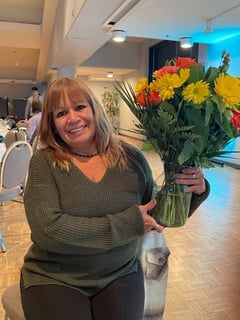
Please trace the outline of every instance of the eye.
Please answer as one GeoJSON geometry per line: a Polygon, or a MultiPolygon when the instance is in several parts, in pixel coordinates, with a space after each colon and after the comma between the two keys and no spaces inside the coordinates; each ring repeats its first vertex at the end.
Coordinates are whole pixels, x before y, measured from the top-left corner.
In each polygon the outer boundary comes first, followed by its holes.
{"type": "Polygon", "coordinates": [[[87,107],[87,105],[81,104],[80,104],[76,106],[75,109],[77,111],[82,110],[87,107]]]}
{"type": "Polygon", "coordinates": [[[57,111],[55,114],[55,118],[59,118],[64,116],[68,113],[64,110],[60,110],[62,111],[57,111]]]}

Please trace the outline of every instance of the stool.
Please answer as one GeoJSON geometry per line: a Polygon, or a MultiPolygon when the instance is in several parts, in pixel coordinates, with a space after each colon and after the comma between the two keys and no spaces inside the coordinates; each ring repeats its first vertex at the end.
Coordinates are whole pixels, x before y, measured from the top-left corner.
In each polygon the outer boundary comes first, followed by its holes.
{"type": "Polygon", "coordinates": [[[5,311],[5,320],[26,320],[23,310],[21,302],[20,290],[20,286],[19,283],[17,283],[10,286],[3,292],[2,297],[2,304],[5,311]]]}

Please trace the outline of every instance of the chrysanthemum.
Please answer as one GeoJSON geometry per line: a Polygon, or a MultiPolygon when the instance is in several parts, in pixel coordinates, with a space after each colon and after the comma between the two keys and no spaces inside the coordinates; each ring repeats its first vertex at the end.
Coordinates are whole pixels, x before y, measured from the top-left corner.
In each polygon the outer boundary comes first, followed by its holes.
{"type": "Polygon", "coordinates": [[[151,91],[155,91],[159,93],[159,98],[160,96],[161,101],[166,101],[174,97],[174,89],[179,87],[184,83],[185,83],[188,78],[190,73],[188,69],[181,69],[178,75],[178,73],[171,74],[167,73],[153,81],[149,86],[151,91]]]}
{"type": "Polygon", "coordinates": [[[170,99],[173,97],[174,93],[174,86],[172,82],[172,79],[170,74],[165,74],[165,75],[159,78],[158,78],[151,83],[150,84],[149,86],[151,91],[154,91],[159,93],[159,98],[160,96],[161,101],[165,101],[170,99]]]}
{"type": "Polygon", "coordinates": [[[209,84],[201,80],[194,83],[192,83],[185,87],[182,93],[184,100],[188,102],[192,102],[195,104],[200,104],[204,102],[209,94],[209,84]]]}
{"type": "Polygon", "coordinates": [[[239,78],[236,78],[229,75],[221,74],[220,75],[216,80],[215,78],[215,92],[222,98],[225,103],[227,107],[232,108],[235,106],[240,104],[240,82],[239,78]]]}
{"type": "Polygon", "coordinates": [[[180,68],[179,74],[174,74],[173,73],[172,78],[171,82],[172,81],[175,88],[177,88],[181,86],[186,82],[190,75],[190,70],[188,69],[182,68],[181,70],[180,68]]]}
{"type": "Polygon", "coordinates": [[[136,85],[136,93],[139,93],[147,90],[148,86],[148,79],[146,77],[142,77],[144,78],[139,79],[138,83],[136,85]]]}

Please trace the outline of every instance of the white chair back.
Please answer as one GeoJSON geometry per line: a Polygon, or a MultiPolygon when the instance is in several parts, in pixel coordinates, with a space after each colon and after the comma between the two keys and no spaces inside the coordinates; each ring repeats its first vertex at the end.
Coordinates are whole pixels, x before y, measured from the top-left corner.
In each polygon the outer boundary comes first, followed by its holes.
{"type": "Polygon", "coordinates": [[[26,134],[25,130],[20,130],[17,128],[16,128],[9,130],[6,134],[4,140],[5,144],[7,149],[13,142],[27,140],[26,134]]]}
{"type": "MultiPolygon", "coordinates": [[[[23,194],[28,174],[28,170],[29,164],[32,154],[32,148],[30,144],[26,141],[16,141],[11,144],[7,149],[3,156],[2,161],[0,172],[0,201],[1,205],[8,200],[12,200],[19,196],[19,195],[23,194]]],[[[6,252],[6,246],[2,235],[0,232],[0,245],[3,252],[6,252]]]]}
{"type": "Polygon", "coordinates": [[[24,187],[27,176],[29,163],[32,155],[32,148],[30,144],[26,141],[18,141],[11,144],[7,149],[2,159],[1,171],[0,176],[0,202],[5,201],[6,197],[11,198],[11,193],[15,188],[24,187]]]}
{"type": "Polygon", "coordinates": [[[23,128],[27,129],[28,125],[28,121],[26,120],[19,120],[16,124],[17,127],[19,128],[23,128]]]}

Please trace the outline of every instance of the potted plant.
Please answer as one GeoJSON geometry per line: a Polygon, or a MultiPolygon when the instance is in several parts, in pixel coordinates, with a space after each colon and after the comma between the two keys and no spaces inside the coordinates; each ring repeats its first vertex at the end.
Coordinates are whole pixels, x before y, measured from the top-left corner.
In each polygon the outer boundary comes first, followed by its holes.
{"type": "Polygon", "coordinates": [[[111,122],[114,127],[114,128],[118,129],[119,127],[119,121],[120,109],[119,102],[120,98],[119,94],[116,90],[110,89],[109,90],[106,86],[104,93],[102,95],[102,102],[104,109],[105,107],[106,112],[109,117],[111,122]]]}

